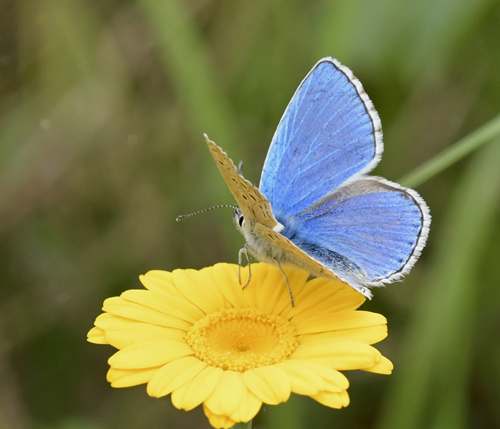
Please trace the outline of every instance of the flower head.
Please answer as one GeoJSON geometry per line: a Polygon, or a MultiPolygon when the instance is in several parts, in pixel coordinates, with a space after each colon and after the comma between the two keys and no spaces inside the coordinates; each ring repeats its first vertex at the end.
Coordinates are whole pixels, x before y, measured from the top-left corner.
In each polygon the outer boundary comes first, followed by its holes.
{"type": "Polygon", "coordinates": [[[238,281],[238,265],[220,264],[200,270],[150,271],[140,279],[147,290],[129,290],[104,302],[103,311],[88,334],[88,341],[98,344],[110,344],[119,350],[109,360],[108,380],[113,387],[125,387],[147,383],[147,393],[155,398],[170,394],[175,407],[188,411],[201,404],[213,427],[229,428],[238,422],[249,422],[257,413],[263,403],[276,404],[286,401],[292,392],[309,396],[328,407],[339,408],[349,405],[348,380],[339,370],[359,369],[384,374],[391,373],[392,363],[371,346],[387,336],[386,319],[378,314],[356,310],[366,299],[359,293],[343,283],[320,279],[307,280],[309,273],[295,269],[284,269],[296,302],[292,308],[285,281],[279,269],[264,263],[252,264],[252,281],[243,291],[238,281]]]}

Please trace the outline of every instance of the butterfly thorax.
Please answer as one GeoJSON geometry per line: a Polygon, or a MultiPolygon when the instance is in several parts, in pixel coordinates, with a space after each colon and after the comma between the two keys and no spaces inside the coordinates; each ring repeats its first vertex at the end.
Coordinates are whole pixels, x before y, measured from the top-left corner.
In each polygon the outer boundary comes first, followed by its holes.
{"type": "MultiPolygon", "coordinates": [[[[258,233],[255,227],[255,222],[251,219],[245,219],[241,211],[238,207],[233,210],[233,221],[237,229],[245,238],[248,250],[259,260],[271,263],[275,260],[279,261],[281,263],[293,263],[290,258],[285,249],[275,246],[274,241],[268,236],[258,233]]],[[[279,222],[277,228],[273,230],[276,232],[281,232],[285,227],[279,222]]]]}
{"type": "Polygon", "coordinates": [[[300,266],[296,259],[296,256],[285,248],[276,245],[275,240],[271,234],[266,234],[266,232],[271,232],[277,233],[292,241],[296,236],[297,231],[295,218],[289,219],[283,223],[282,217],[277,217],[278,224],[276,228],[269,229],[262,234],[262,227],[257,229],[255,220],[245,218],[239,208],[235,208],[233,212],[233,221],[236,227],[246,239],[246,245],[251,254],[259,260],[266,262],[273,263],[277,261],[283,264],[291,264],[300,266]]]}

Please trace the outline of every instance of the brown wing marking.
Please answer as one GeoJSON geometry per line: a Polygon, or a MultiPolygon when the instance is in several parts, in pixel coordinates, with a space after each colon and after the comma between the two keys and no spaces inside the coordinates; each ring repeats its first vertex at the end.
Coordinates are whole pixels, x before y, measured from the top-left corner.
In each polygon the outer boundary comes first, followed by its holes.
{"type": "Polygon", "coordinates": [[[271,205],[264,195],[261,194],[259,190],[239,174],[232,160],[227,156],[225,152],[205,135],[205,139],[215,161],[225,181],[241,210],[245,220],[264,225],[269,228],[274,228],[278,223],[272,214],[271,205]]]}

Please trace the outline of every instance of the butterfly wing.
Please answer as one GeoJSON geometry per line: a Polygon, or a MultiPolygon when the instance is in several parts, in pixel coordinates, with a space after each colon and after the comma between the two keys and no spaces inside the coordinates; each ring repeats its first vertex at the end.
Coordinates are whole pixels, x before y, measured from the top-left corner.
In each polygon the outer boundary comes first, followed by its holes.
{"type": "MultiPolygon", "coordinates": [[[[319,277],[327,278],[333,280],[344,281],[331,270],[325,266],[322,262],[307,254],[297,246],[290,240],[280,233],[272,229],[258,223],[254,225],[253,232],[255,236],[260,237],[261,247],[267,247],[274,248],[274,255],[276,259],[285,264],[291,264],[304,269],[313,275],[319,277]]],[[[370,298],[372,294],[365,288],[357,289],[370,298]]]]}
{"type": "Polygon", "coordinates": [[[274,135],[264,166],[259,189],[271,203],[275,214],[285,213],[289,215],[297,214],[313,204],[353,176],[371,171],[379,162],[383,149],[381,123],[378,115],[359,81],[348,68],[331,58],[324,58],[316,64],[297,89],[282,118],[274,135]]]}
{"type": "Polygon", "coordinates": [[[276,227],[278,223],[273,215],[269,201],[265,198],[257,188],[239,174],[232,160],[227,156],[225,152],[205,135],[205,139],[212,155],[226,183],[237,202],[246,221],[252,223],[259,223],[267,227],[272,228],[276,227]]]}
{"type": "Polygon", "coordinates": [[[409,271],[418,258],[426,242],[429,230],[430,218],[428,207],[420,196],[415,191],[377,177],[365,176],[342,187],[286,223],[294,226],[283,231],[283,235],[291,237],[291,241],[311,257],[339,276],[343,280],[352,285],[378,286],[398,280],[409,271]]]}

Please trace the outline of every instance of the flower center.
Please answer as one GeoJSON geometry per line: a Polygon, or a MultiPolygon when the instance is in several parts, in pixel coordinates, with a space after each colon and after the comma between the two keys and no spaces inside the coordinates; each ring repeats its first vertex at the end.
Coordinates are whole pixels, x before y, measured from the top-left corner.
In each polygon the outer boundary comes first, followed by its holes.
{"type": "Polygon", "coordinates": [[[295,351],[298,346],[298,338],[295,328],[285,319],[276,315],[270,315],[254,308],[247,308],[243,309],[225,309],[208,315],[196,322],[188,332],[186,340],[194,352],[196,357],[212,366],[219,367],[225,370],[243,372],[249,369],[276,364],[287,359],[289,355],[295,351]]]}

